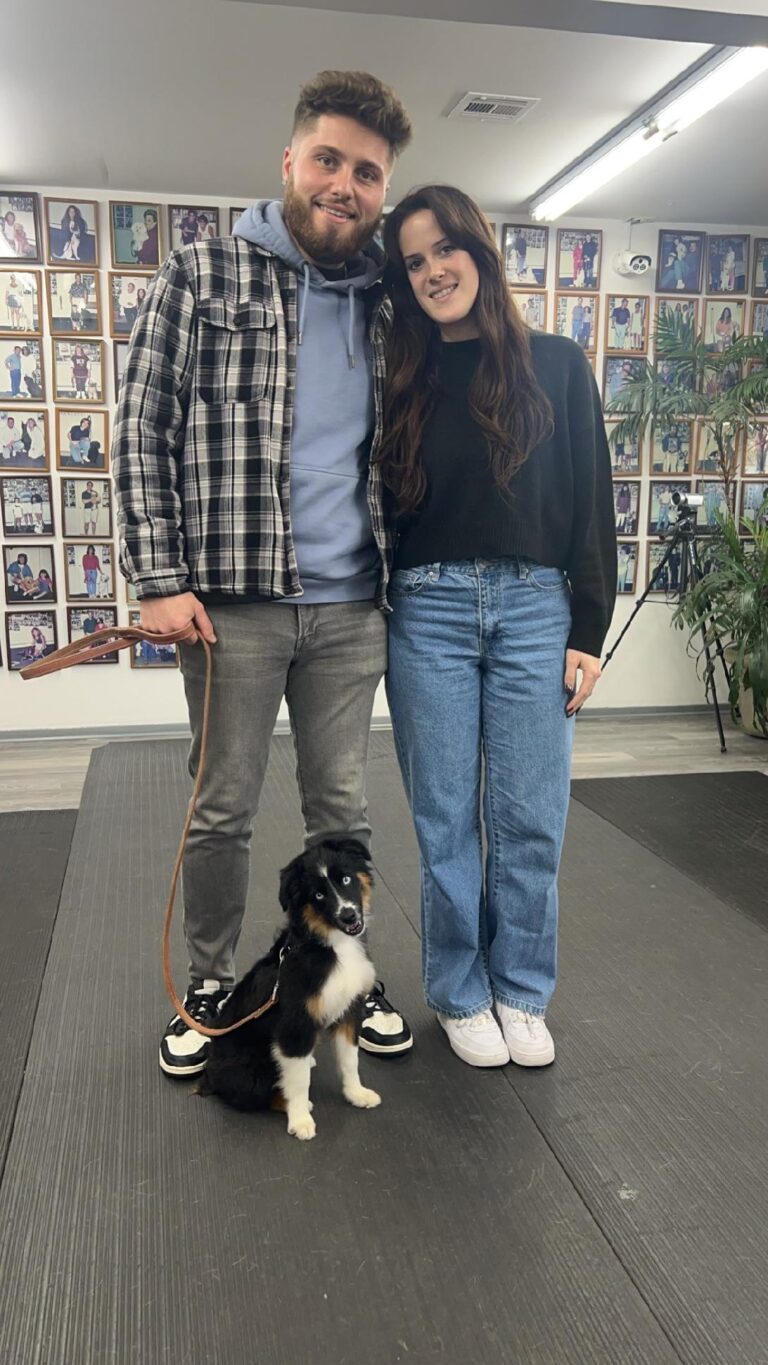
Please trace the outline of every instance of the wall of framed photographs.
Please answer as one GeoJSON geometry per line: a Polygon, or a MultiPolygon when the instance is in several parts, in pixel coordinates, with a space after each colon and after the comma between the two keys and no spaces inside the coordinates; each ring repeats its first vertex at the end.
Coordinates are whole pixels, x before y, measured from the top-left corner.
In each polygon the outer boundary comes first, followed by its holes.
{"type": "MultiPolygon", "coordinates": [[[[76,189],[0,186],[0,509],[4,579],[3,619],[0,643],[0,732],[13,733],[184,725],[186,713],[175,653],[145,646],[26,685],[16,675],[23,664],[105,624],[129,624],[137,609],[119,572],[110,468],[110,429],[130,332],[155,267],[172,247],[228,232],[242,208],[220,198],[192,205],[119,193],[111,198],[76,189]]],[[[649,355],[659,308],[690,308],[717,344],[727,345],[729,329],[768,331],[768,226],[640,224],[633,228],[632,250],[653,256],[653,271],[627,280],[612,269],[613,254],[627,247],[627,224],[575,219],[549,227],[510,221],[490,209],[514,299],[528,325],[569,336],[585,349],[604,396],[618,392],[635,359],[649,355]]],[[[618,603],[609,642],[623,625],[648,577],[675,485],[704,486],[708,517],[719,503],[710,451],[691,423],[669,439],[615,452],[614,489],[620,550],[618,603]]],[[[600,685],[600,706],[633,708],[698,704],[702,691],[680,633],[668,630],[671,611],[662,594],[644,608],[600,685]]],[[[768,481],[768,413],[765,427],[743,453],[737,494],[742,508],[751,507],[768,481]]],[[[387,716],[383,687],[373,713],[387,716]]]]}

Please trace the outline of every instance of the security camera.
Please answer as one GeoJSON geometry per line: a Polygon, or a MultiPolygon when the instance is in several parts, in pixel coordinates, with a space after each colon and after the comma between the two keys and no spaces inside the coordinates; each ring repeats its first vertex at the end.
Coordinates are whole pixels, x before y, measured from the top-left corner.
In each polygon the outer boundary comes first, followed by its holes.
{"type": "Polygon", "coordinates": [[[625,276],[635,276],[645,274],[651,267],[653,258],[649,255],[628,250],[615,253],[613,260],[613,266],[616,272],[625,276]]]}

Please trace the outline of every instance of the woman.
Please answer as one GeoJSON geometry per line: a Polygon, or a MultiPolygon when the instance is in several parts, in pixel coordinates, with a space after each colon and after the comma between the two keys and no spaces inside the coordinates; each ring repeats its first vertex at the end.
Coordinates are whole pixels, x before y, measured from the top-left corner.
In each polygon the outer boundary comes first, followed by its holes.
{"type": "Polygon", "coordinates": [[[715,349],[717,353],[722,353],[735,343],[738,336],[738,329],[733,319],[731,308],[725,306],[722,311],[715,325],[715,349]]]}
{"type": "Polygon", "coordinates": [[[87,400],[87,386],[90,375],[90,363],[87,355],[82,345],[77,344],[74,349],[74,353],[71,358],[72,381],[74,390],[73,398],[87,400]]]}
{"type": "Polygon", "coordinates": [[[82,563],[86,593],[89,598],[94,598],[97,593],[98,580],[101,569],[101,565],[93,544],[89,544],[83,556],[82,563]]]}
{"type": "Polygon", "coordinates": [[[422,867],[423,972],[426,995],[459,1058],[474,1066],[552,1062],[555,1048],[543,1017],[555,985],[558,868],[568,804],[573,718],[599,678],[599,656],[615,598],[617,571],[610,460],[595,383],[587,360],[571,340],[526,330],[511,304],[496,243],[480,210],[457,188],[430,187],[408,197],[386,218],[387,283],[393,303],[381,472],[397,503],[398,533],[391,587],[389,699],[399,759],[419,841],[422,867]],[[484,762],[487,857],[483,867],[480,796],[484,762]]]}
{"type": "Polygon", "coordinates": [[[88,229],[87,224],[79,208],[73,204],[69,204],[61,221],[61,238],[62,248],[59,254],[59,259],[76,260],[81,260],[80,253],[83,239],[87,236],[88,229]]]}

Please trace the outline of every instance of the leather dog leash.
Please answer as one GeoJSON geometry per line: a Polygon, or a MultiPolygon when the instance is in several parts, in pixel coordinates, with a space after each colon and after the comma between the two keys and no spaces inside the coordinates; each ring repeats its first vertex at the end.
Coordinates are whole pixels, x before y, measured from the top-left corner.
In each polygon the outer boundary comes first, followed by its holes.
{"type": "Polygon", "coordinates": [[[215,1037],[227,1034],[258,1018],[274,1005],[278,991],[277,979],[271,995],[263,1005],[237,1022],[224,1028],[212,1028],[198,1022],[187,1012],[174,987],[170,965],[170,932],[178,881],[191,825],[202,784],[206,761],[213,668],[211,646],[189,626],[165,633],[152,632],[136,627],[103,627],[83,638],[72,642],[20,670],[22,679],[29,680],[113,653],[146,640],[154,644],[177,644],[185,641],[191,643],[198,639],[206,655],[206,674],[201,732],[200,756],[193,789],[174,866],[164,917],[162,941],[162,961],[165,986],[176,1013],[191,1028],[207,1037],[215,1037]]]}

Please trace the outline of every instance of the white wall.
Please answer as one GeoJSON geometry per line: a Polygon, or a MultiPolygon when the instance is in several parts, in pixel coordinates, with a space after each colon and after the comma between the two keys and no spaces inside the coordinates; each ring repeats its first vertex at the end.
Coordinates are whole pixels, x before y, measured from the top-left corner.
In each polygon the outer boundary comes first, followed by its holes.
{"type": "MultiPolygon", "coordinates": [[[[187,721],[182,682],[179,672],[131,670],[125,652],[118,665],[77,667],[29,684],[7,669],[7,642],[3,624],[0,678],[0,733],[182,725],[187,721]]],[[[662,599],[650,599],[643,607],[595,694],[595,705],[610,708],[676,707],[701,703],[703,696],[693,661],[686,656],[684,635],[670,629],[671,610],[662,599]]],[[[614,252],[627,246],[627,224],[581,217],[565,219],[550,229],[547,301],[548,326],[553,324],[557,226],[604,229],[599,340],[595,369],[601,383],[605,321],[605,296],[610,293],[653,293],[659,227],[681,226],[722,233],[730,230],[768,237],[768,227],[757,225],[676,224],[674,220],[636,225],[632,234],[632,248],[652,255],[655,269],[637,281],[618,276],[610,267],[614,252]]],[[[45,196],[100,200],[100,251],[99,278],[106,350],[107,391],[111,415],[115,410],[109,330],[108,271],[111,267],[109,248],[108,198],[141,201],[140,193],[115,191],[109,195],[71,188],[24,186],[45,196]]],[[[60,519],[59,472],[51,470],[56,521],[55,564],[60,597],[56,611],[59,645],[68,641],[60,519]]],[[[649,460],[646,450],[641,494],[638,590],[644,588],[649,460]]],[[[608,647],[633,610],[635,596],[619,598],[607,643],[608,647]]],[[[52,360],[47,311],[44,300],[45,318],[44,356],[48,394],[52,392],[52,360]]],[[[118,575],[117,600],[119,625],[129,622],[124,582],[118,575]]],[[[220,206],[222,230],[228,229],[229,207],[240,201],[206,196],[205,202],[220,206]]],[[[383,685],[377,696],[374,714],[381,719],[387,714],[383,685]]],[[[507,215],[487,206],[499,233],[507,215]]],[[[47,402],[51,438],[55,431],[55,406],[47,402]]],[[[164,202],[183,202],[181,195],[169,195],[164,202]]],[[[147,194],[147,202],[158,202],[158,195],[147,194]]]]}

